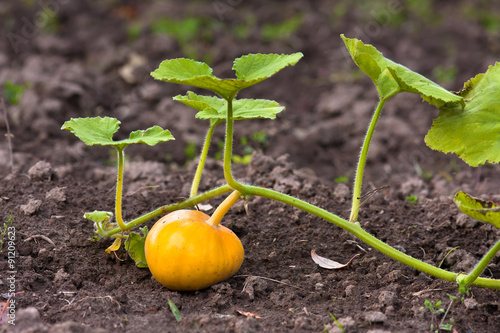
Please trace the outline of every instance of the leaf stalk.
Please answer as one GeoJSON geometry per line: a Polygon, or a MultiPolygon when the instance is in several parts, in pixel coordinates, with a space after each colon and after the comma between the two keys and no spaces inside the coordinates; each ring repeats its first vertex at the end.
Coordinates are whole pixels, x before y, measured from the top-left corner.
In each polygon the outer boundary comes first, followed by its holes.
{"type": "Polygon", "coordinates": [[[124,148],[119,147],[115,147],[117,151],[118,162],[117,163],[117,182],[116,186],[115,209],[115,215],[118,226],[123,230],[127,230],[123,220],[122,213],[122,197],[123,185],[124,163],[124,148]]]}
{"type": "Polygon", "coordinates": [[[352,202],[352,206],[349,221],[353,223],[357,221],[360,206],[361,194],[362,181],[368,153],[369,148],[377,122],[381,114],[383,107],[387,101],[397,93],[399,92],[399,90],[395,90],[388,95],[381,97],[372,117],[371,121],[364,140],[361,150],[357,166],[354,185],[353,189],[352,202]]]}
{"type": "Polygon", "coordinates": [[[215,127],[223,121],[219,119],[211,124],[206,136],[205,139],[202,151],[200,154],[198,165],[193,180],[190,193],[190,198],[196,197],[198,190],[201,179],[201,176],[205,165],[209,149],[213,134],[215,127]]]}

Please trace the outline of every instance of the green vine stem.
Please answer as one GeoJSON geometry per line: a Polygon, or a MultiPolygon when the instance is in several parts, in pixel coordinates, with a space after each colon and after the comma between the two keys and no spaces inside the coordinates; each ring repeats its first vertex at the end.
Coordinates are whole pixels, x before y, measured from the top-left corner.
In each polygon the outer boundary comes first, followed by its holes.
{"type": "MultiPolygon", "coordinates": [[[[455,282],[459,274],[450,272],[421,261],[397,250],[373,236],[361,228],[358,224],[352,223],[336,215],[296,198],[269,189],[253,186],[239,184],[243,187],[245,195],[253,195],[263,197],[281,202],[295,207],[319,217],[347,231],[357,237],[368,245],[394,259],[413,268],[438,278],[452,282],[455,282]]],[[[500,289],[500,280],[481,278],[476,278],[470,284],[493,289],[500,289]]]]}
{"type": "Polygon", "coordinates": [[[375,110],[371,121],[364,140],[360,154],[356,172],[352,198],[352,206],[349,221],[352,222],[356,222],[358,217],[360,205],[362,181],[368,152],[371,141],[377,122],[379,118],[385,102],[395,95],[400,90],[395,90],[384,97],[380,98],[379,102],[375,110]]]}
{"type": "Polygon", "coordinates": [[[473,270],[467,275],[461,274],[457,277],[457,281],[459,284],[461,293],[465,293],[467,287],[474,283],[483,272],[491,261],[493,259],[500,249],[500,238],[494,245],[484,256],[477,264],[473,270]]]}
{"type": "Polygon", "coordinates": [[[117,174],[116,195],[115,200],[115,215],[118,226],[123,230],[127,230],[123,220],[122,213],[122,194],[123,184],[124,162],[124,148],[115,147],[117,151],[118,162],[117,169],[118,169],[117,174]]]}
{"type": "MultiPolygon", "coordinates": [[[[251,195],[263,197],[290,205],[319,217],[347,231],[357,237],[368,245],[394,259],[420,271],[444,280],[455,282],[460,274],[447,271],[416,259],[397,250],[383,242],[361,228],[359,224],[353,223],[327,211],[301,200],[273,190],[249,185],[245,185],[240,183],[234,179],[231,170],[231,163],[233,132],[233,120],[232,100],[228,100],[227,116],[226,121],[226,139],[224,157],[224,176],[229,186],[243,195],[247,196],[251,195]]],[[[500,280],[481,278],[476,278],[471,284],[493,289],[500,289],[500,280]]],[[[379,115],[384,103],[395,94],[395,92],[381,99],[375,113],[379,115]]],[[[369,132],[373,133],[375,124],[371,124],[369,132]]],[[[376,116],[373,122],[372,123],[376,123],[376,116]]],[[[366,146],[365,156],[367,151],[366,146]]]]}
{"type": "Polygon", "coordinates": [[[117,234],[124,230],[129,230],[146,222],[154,218],[176,210],[188,208],[192,207],[202,202],[221,195],[225,193],[229,192],[233,189],[228,185],[221,186],[188,199],[182,202],[163,206],[156,209],[133,220],[132,220],[124,225],[124,228],[117,227],[108,231],[104,231],[98,235],[102,237],[117,237],[116,233],[117,234]]]}

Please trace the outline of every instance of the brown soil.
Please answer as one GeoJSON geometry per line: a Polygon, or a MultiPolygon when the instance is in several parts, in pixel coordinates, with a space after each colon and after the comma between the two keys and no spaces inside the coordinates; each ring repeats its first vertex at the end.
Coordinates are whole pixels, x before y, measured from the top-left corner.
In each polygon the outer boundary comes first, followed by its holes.
{"type": "MultiPolygon", "coordinates": [[[[239,236],[245,248],[245,261],[236,276],[199,292],[173,292],[159,285],[147,270],[136,267],[123,251],[108,256],[109,240],[93,240],[93,225],[82,217],[85,211],[114,209],[114,156],[105,148],[87,147],[59,127],[72,117],[111,116],[122,120],[120,135],[157,124],[172,131],[176,141],[152,147],[127,147],[124,205],[127,220],[188,195],[196,161],[188,161],[184,149],[190,141],[201,147],[207,123],[194,119],[192,110],[171,100],[172,96],[186,92],[185,87],[154,81],[148,74],[164,59],[198,54],[199,60],[209,60],[218,75],[230,75],[232,59],[249,52],[305,53],[303,61],[243,93],[242,97],[275,99],[288,108],[276,121],[249,121],[236,124],[235,154],[244,155],[249,149],[239,140],[261,130],[267,134],[267,143],[249,141],[254,152],[250,165],[235,165],[237,179],[290,194],[344,217],[348,216],[350,183],[335,183],[337,176],[353,179],[357,157],[377,96],[371,81],[361,75],[345,52],[339,33],[372,43],[388,57],[438,82],[446,78],[432,70],[439,66],[458,70],[444,86],[458,91],[464,82],[500,58],[498,22],[499,8],[482,1],[455,1],[416,7],[400,2],[359,2],[358,7],[347,1],[290,1],[286,2],[244,1],[141,1],[72,2],[55,0],[46,2],[4,1],[0,6],[0,82],[30,83],[19,105],[8,106],[13,142],[15,172],[10,172],[8,141],[0,140],[0,218],[15,228],[15,266],[9,266],[7,236],[0,257],[0,301],[6,301],[13,275],[16,291],[23,292],[15,297],[16,325],[0,324],[0,332],[295,332],[341,332],[330,315],[337,317],[346,332],[429,332],[432,319],[429,312],[420,310],[426,299],[449,306],[449,294],[456,295],[456,286],[411,269],[377,252],[343,230],[305,212],[262,198],[249,199],[250,216],[239,203],[231,210],[222,222],[239,236]],[[190,16],[202,18],[202,32],[183,43],[168,35],[153,33],[148,27],[161,17],[180,18],[190,16]],[[267,24],[279,22],[301,14],[304,22],[295,33],[269,41],[260,34],[267,24]],[[343,263],[360,253],[349,267],[335,271],[320,268],[311,260],[310,251],[343,263]],[[177,322],[166,300],[171,299],[179,309],[182,320],[177,322]],[[144,28],[136,37],[131,35],[131,26],[139,24],[144,28]],[[139,66],[131,66],[133,54],[145,60],[139,66]],[[262,318],[244,317],[238,311],[255,313],[262,318]]],[[[362,206],[359,221],[368,232],[411,256],[455,272],[468,271],[498,238],[499,231],[461,215],[450,199],[457,189],[499,200],[498,167],[486,166],[472,169],[456,158],[433,152],[422,141],[437,111],[408,93],[388,102],[374,136],[364,180],[364,193],[387,185],[362,206]],[[408,196],[418,196],[418,203],[409,202],[408,196]]],[[[454,303],[445,321],[454,318],[454,332],[492,332],[500,330],[499,292],[475,287],[463,303],[454,303]]],[[[204,191],[224,183],[216,142],[223,139],[223,125],[216,133],[200,189],[204,191]]],[[[497,256],[483,275],[500,279],[500,264],[497,256]]],[[[0,133],[7,133],[2,116],[0,133]]],[[[215,207],[223,198],[209,200],[215,207]]]]}

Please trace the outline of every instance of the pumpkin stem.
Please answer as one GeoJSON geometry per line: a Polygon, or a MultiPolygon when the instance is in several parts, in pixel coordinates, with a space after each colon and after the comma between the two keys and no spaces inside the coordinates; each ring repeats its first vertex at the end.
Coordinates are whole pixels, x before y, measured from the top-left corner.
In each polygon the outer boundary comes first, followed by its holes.
{"type": "Polygon", "coordinates": [[[220,204],[211,216],[207,222],[207,223],[213,227],[214,227],[218,226],[220,222],[230,208],[240,199],[241,195],[238,191],[235,190],[220,204]]]}

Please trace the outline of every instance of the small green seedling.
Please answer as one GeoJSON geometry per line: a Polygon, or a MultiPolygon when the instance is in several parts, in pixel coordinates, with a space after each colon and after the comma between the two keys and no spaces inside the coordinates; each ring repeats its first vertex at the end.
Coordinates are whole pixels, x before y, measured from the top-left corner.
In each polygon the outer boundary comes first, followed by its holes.
{"type": "Polygon", "coordinates": [[[170,308],[177,322],[180,322],[182,319],[180,312],[174,302],[169,298],[167,300],[170,308]]]}
{"type": "Polygon", "coordinates": [[[3,223],[3,227],[4,228],[0,227],[0,254],[2,251],[3,245],[5,241],[5,237],[10,234],[12,234],[13,229],[12,225],[13,223],[12,214],[12,212],[6,222],[3,223]]]}
{"type": "Polygon", "coordinates": [[[455,322],[453,318],[450,318],[448,324],[444,324],[448,314],[454,302],[458,300],[458,298],[449,294],[446,294],[450,297],[450,302],[446,310],[441,306],[442,302],[441,299],[434,303],[426,299],[424,303],[424,306],[420,308],[420,312],[426,309],[431,313],[431,319],[430,330],[433,332],[438,333],[440,330],[451,331],[455,322]],[[436,329],[435,328],[434,322],[440,314],[443,314],[442,318],[436,329]]]}
{"type": "Polygon", "coordinates": [[[344,329],[340,322],[336,319],[334,315],[330,313],[330,317],[334,320],[335,324],[338,326],[341,332],[342,333],[344,333],[344,329]]]}
{"type": "Polygon", "coordinates": [[[341,177],[337,177],[333,180],[337,183],[347,183],[349,182],[349,178],[345,176],[339,176],[341,177]]]}
{"type": "Polygon", "coordinates": [[[24,91],[30,86],[27,84],[23,84],[17,85],[15,84],[11,81],[7,81],[4,83],[3,90],[3,96],[8,103],[12,105],[18,105],[24,93],[24,91]]]}
{"type": "MultiPolygon", "coordinates": [[[[458,284],[460,293],[467,293],[471,285],[500,289],[500,280],[478,277],[500,249],[500,241],[486,254],[469,274],[451,272],[414,258],[386,244],[363,229],[358,218],[361,201],[367,194],[362,195],[362,182],[369,146],[382,109],[386,102],[399,93],[412,93],[420,95],[422,99],[441,111],[426,138],[426,143],[435,149],[458,154],[473,166],[487,161],[500,162],[500,121],[495,122],[499,112],[500,88],[499,65],[491,66],[487,73],[479,75],[467,83],[461,93],[453,93],[415,72],[386,58],[374,46],[341,35],[353,62],[372,80],[379,95],[379,102],[375,109],[362,146],[355,175],[350,216],[348,220],[297,198],[273,190],[239,182],[232,174],[234,121],[259,118],[272,119],[285,109],[275,101],[262,99],[236,99],[237,95],[241,90],[262,82],[289,66],[293,66],[303,57],[302,53],[284,54],[251,54],[235,59],[233,65],[236,77],[227,79],[216,77],[208,64],[184,58],[164,60],[151,75],[158,80],[204,89],[213,92],[211,96],[201,95],[191,92],[173,98],[178,101],[198,111],[194,117],[209,121],[208,130],[191,187],[190,197],[184,201],[165,205],[126,223],[121,216],[121,194],[123,171],[123,150],[128,144],[139,143],[154,144],[172,139],[171,135],[157,126],[145,131],[133,132],[129,140],[115,141],[110,140],[118,127],[118,120],[109,118],[95,118],[73,119],[63,125],[63,129],[68,129],[89,145],[97,144],[113,146],[118,152],[118,175],[115,214],[116,224],[108,212],[97,212],[95,216],[86,216],[95,222],[98,236],[116,238],[115,243],[107,250],[112,251],[119,247],[122,237],[129,241],[127,249],[137,257],[141,257],[139,244],[147,231],[141,228],[142,234],[132,235],[130,230],[154,218],[172,211],[195,206],[204,201],[231,191],[236,191],[247,200],[253,196],[279,201],[319,217],[349,232],[371,247],[404,264],[438,278],[458,284]],[[223,171],[226,184],[198,195],[198,188],[214,129],[221,123],[225,123],[225,134],[223,160],[223,171]]],[[[496,207],[486,213],[479,207],[480,214],[489,216],[496,207]]]]}
{"type": "Polygon", "coordinates": [[[414,195],[410,195],[412,196],[407,196],[405,199],[410,202],[413,203],[419,202],[418,201],[418,196],[414,195]]]}

